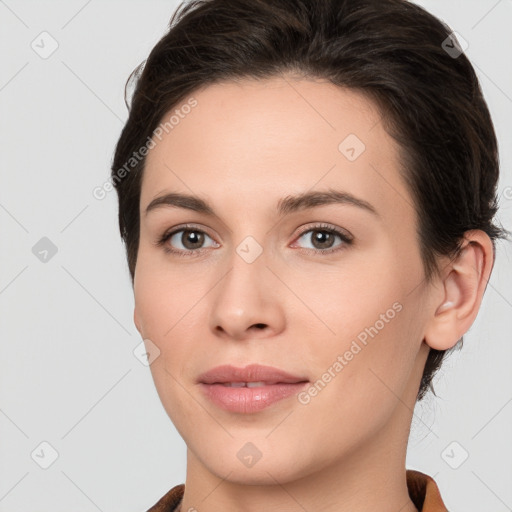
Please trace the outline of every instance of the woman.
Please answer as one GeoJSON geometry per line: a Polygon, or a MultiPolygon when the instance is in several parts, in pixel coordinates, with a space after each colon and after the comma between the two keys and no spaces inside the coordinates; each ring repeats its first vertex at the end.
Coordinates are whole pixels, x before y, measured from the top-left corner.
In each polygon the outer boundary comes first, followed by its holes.
{"type": "Polygon", "coordinates": [[[474,71],[448,27],[421,8],[402,0],[207,0],[185,4],[171,18],[170,29],[135,73],[136,81],[129,117],[116,148],[111,175],[119,197],[119,221],[134,289],[136,326],[144,340],[155,384],[164,408],[187,445],[186,483],[174,487],[149,511],[323,511],[390,510],[431,512],[447,510],[434,479],[404,466],[414,404],[425,396],[445,355],[456,347],[476,317],[494,262],[494,243],[506,231],[493,223],[499,167],[495,132],[474,71]]]}

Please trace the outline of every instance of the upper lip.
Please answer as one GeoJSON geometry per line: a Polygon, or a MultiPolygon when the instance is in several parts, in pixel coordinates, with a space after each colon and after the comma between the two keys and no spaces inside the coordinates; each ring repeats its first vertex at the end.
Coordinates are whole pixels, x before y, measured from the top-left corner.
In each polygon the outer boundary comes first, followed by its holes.
{"type": "Polygon", "coordinates": [[[263,382],[267,384],[308,382],[308,378],[293,375],[280,369],[274,367],[256,364],[251,364],[242,368],[240,368],[230,365],[224,365],[215,367],[204,373],[199,376],[198,381],[206,384],[223,383],[246,382],[263,382]]]}

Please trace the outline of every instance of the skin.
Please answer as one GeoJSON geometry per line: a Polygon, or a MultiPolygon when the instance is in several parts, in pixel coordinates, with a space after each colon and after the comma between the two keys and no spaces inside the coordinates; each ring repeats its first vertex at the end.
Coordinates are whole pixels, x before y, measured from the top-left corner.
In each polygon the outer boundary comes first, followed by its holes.
{"type": "Polygon", "coordinates": [[[135,306],[134,321],[141,336],[161,351],[150,367],[162,404],[187,446],[187,471],[181,511],[227,512],[272,510],[289,511],[417,511],[407,492],[405,455],[414,406],[429,347],[448,350],[469,329],[478,311],[492,267],[493,251],[489,236],[477,230],[466,233],[465,249],[455,261],[440,260],[442,275],[430,283],[425,282],[416,233],[417,221],[412,198],[399,174],[399,148],[383,128],[377,107],[361,94],[328,83],[285,76],[261,81],[246,80],[211,85],[193,94],[199,104],[155,144],[147,156],[140,198],[140,243],[134,281],[135,306]],[[402,307],[357,353],[306,406],[293,396],[252,415],[220,410],[200,392],[198,375],[220,364],[267,364],[316,382],[368,327],[372,326],[397,302],[402,307]],[[287,195],[326,189],[342,190],[372,204],[378,215],[350,204],[328,204],[278,217],[275,205],[287,195]],[[191,193],[211,203],[215,216],[169,205],[145,211],[151,201],[168,192],[191,193]],[[167,252],[155,242],[169,229],[189,222],[206,233],[202,245],[182,231],[165,244],[186,254],[182,257],[167,252]],[[352,162],[337,147],[350,134],[355,134],[367,148],[352,162]],[[264,251],[250,264],[235,250],[250,235],[264,251]],[[248,441],[257,447],[262,456],[251,468],[242,464],[236,454],[248,441]],[[338,236],[317,243],[314,236],[325,232],[319,222],[352,234],[353,244],[345,244],[338,236]],[[320,251],[337,246],[340,251],[325,255],[320,251]],[[318,230],[301,233],[301,227],[318,230]]]}

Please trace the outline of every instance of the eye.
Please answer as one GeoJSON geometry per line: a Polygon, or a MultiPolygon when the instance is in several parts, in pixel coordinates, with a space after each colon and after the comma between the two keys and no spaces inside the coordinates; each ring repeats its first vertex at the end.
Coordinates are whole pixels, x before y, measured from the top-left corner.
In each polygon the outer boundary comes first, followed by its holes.
{"type": "MultiPolygon", "coordinates": [[[[163,247],[166,252],[174,254],[178,256],[197,256],[209,247],[219,247],[220,245],[211,238],[205,231],[194,226],[187,225],[177,227],[163,234],[161,238],[157,241],[157,245],[163,247]],[[210,240],[210,245],[204,246],[206,239],[210,240]]],[[[310,241],[313,247],[299,248],[300,251],[306,251],[325,254],[336,252],[342,250],[348,245],[352,244],[353,238],[347,233],[331,226],[323,224],[303,229],[297,241],[303,238],[310,241]],[[337,237],[340,241],[340,243],[333,245],[337,237]]]]}
{"type": "Polygon", "coordinates": [[[350,245],[352,242],[352,237],[346,233],[328,225],[318,225],[302,231],[302,232],[298,239],[304,238],[310,241],[312,247],[305,249],[319,253],[329,253],[336,252],[343,249],[346,245],[350,245]],[[333,245],[337,237],[342,242],[337,245],[333,245]]]}
{"type": "Polygon", "coordinates": [[[189,256],[194,253],[198,253],[203,249],[207,247],[218,247],[219,245],[204,231],[193,226],[182,226],[181,228],[172,230],[171,232],[167,232],[158,240],[157,245],[163,246],[166,251],[181,256],[189,256]],[[205,239],[209,239],[214,244],[204,247],[205,239]]]}

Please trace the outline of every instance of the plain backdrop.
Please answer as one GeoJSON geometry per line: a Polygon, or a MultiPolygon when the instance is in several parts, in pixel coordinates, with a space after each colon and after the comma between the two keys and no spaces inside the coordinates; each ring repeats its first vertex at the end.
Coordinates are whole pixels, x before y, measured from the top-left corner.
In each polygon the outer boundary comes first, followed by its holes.
{"type": "MultiPolygon", "coordinates": [[[[44,512],[145,511],[168,490],[185,479],[185,446],[161,405],[148,370],[133,353],[141,342],[133,323],[133,296],[117,225],[117,199],[114,191],[99,201],[91,192],[108,179],[113,150],[127,116],[123,95],[126,78],[163,35],[178,1],[30,1],[0,0],[0,169],[1,175],[0,198],[0,512],[44,512]]],[[[406,466],[433,475],[450,512],[512,511],[512,300],[511,243],[499,242],[496,264],[477,319],[466,336],[463,349],[447,359],[435,382],[438,398],[431,396],[415,408],[406,466]]],[[[442,19],[468,43],[466,52],[477,72],[497,130],[501,154],[500,219],[505,228],[512,229],[512,2],[508,0],[421,1],[421,5],[442,19]]]]}

